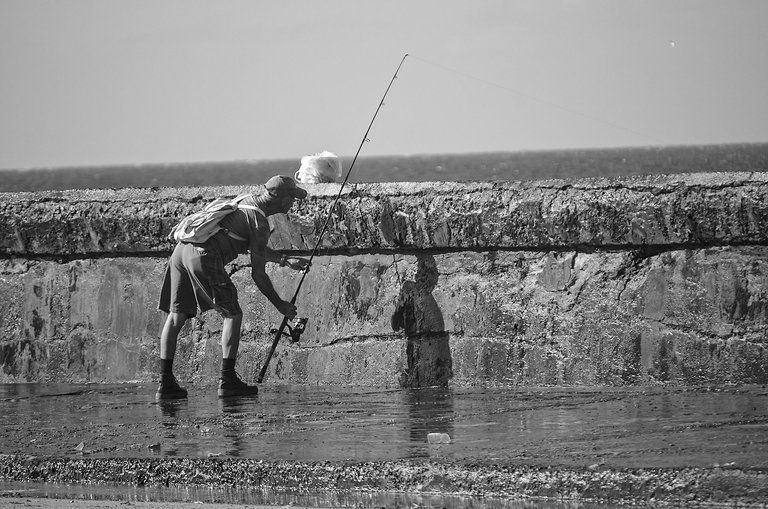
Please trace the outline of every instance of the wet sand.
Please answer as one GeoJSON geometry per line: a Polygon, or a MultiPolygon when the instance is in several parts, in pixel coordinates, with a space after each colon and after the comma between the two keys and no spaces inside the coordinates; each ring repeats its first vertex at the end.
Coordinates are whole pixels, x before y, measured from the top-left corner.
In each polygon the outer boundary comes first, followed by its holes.
{"type": "Polygon", "coordinates": [[[335,507],[363,502],[391,506],[390,502],[432,506],[436,495],[444,506],[509,507],[522,500],[539,502],[524,507],[572,507],[568,501],[583,503],[624,502],[680,505],[731,504],[763,508],[768,502],[768,388],[760,386],[681,388],[561,388],[380,390],[356,388],[298,387],[264,387],[258,398],[219,400],[213,388],[191,388],[189,400],[156,404],[153,384],[93,385],[0,385],[0,492],[0,505],[25,501],[25,488],[32,494],[29,504],[47,497],[87,498],[87,493],[105,492],[103,498],[171,504],[204,495],[209,502],[264,505],[303,504],[309,507],[335,507]],[[451,443],[428,443],[431,432],[449,436],[451,443]],[[69,483],[88,488],[70,494],[56,488],[69,483]],[[106,486],[124,487],[109,495],[106,486]]]}
{"type": "MultiPolygon", "coordinates": [[[[32,498],[0,498],[0,502],[9,509],[23,508],[36,509],[59,509],[66,507],[81,509],[113,509],[117,508],[124,509],[201,509],[201,502],[133,502],[119,501],[74,499],[70,500],[60,499],[32,498]]],[[[216,504],[216,509],[267,509],[275,506],[263,506],[232,504],[216,504]]],[[[292,505],[290,509],[310,509],[292,505]]]]}

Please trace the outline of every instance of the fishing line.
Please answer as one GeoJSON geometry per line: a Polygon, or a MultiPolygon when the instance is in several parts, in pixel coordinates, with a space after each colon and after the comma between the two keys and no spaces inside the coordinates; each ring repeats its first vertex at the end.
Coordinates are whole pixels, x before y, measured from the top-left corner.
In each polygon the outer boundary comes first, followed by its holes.
{"type": "Polygon", "coordinates": [[[579,116],[597,123],[603,124],[612,128],[625,131],[644,138],[657,144],[663,144],[664,142],[646,134],[622,125],[607,121],[601,118],[579,111],[548,101],[494,82],[468,74],[462,71],[434,62],[425,59],[415,55],[410,55],[415,59],[428,64],[439,68],[447,72],[461,76],[467,79],[473,80],[525,98],[552,108],[555,108],[573,115],[579,116]]]}
{"type": "MultiPolygon", "coordinates": [[[[291,300],[291,304],[295,304],[298,294],[311,266],[311,263],[317,253],[323,237],[327,230],[336,207],[353,169],[356,161],[363,146],[369,139],[368,137],[371,129],[389,91],[408,54],[405,54],[402,58],[385,91],[378,105],[352,161],[344,179],[332,204],[325,221],[318,236],[314,247],[291,300]]],[[[267,357],[257,379],[257,383],[261,383],[266,373],[268,365],[281,338],[284,334],[290,337],[294,342],[298,341],[298,337],[303,331],[306,324],[306,319],[299,319],[293,329],[288,326],[288,318],[284,316],[281,325],[278,329],[273,330],[276,334],[267,357]],[[283,332],[287,326],[290,331],[290,335],[283,332]]]]}

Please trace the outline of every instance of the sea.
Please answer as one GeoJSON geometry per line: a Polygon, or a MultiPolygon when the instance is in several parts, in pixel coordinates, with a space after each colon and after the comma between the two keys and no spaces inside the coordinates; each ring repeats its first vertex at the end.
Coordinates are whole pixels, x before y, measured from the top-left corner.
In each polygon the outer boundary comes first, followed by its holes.
{"type": "MultiPolygon", "coordinates": [[[[348,180],[353,183],[378,182],[487,181],[520,181],[659,174],[697,173],[701,172],[768,171],[768,143],[698,145],[548,150],[454,154],[432,154],[393,156],[360,156],[355,162],[348,180]]],[[[292,175],[298,168],[299,158],[293,159],[222,161],[218,162],[170,163],[75,167],[62,167],[0,170],[0,192],[42,191],[47,190],[206,186],[261,184],[275,174],[292,175]]],[[[353,161],[351,157],[341,157],[345,176],[353,161]]]]}

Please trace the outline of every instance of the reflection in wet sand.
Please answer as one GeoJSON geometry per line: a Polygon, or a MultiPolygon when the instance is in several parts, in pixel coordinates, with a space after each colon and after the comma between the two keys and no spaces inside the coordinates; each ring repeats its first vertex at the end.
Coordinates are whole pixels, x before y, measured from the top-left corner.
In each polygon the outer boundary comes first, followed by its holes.
{"type": "Polygon", "coordinates": [[[152,398],[153,385],[64,385],[24,384],[0,386],[0,453],[103,457],[179,456],[184,457],[234,457],[273,460],[320,461],[382,461],[425,458],[459,461],[490,461],[511,463],[581,465],[603,464],[620,467],[710,466],[715,463],[736,463],[744,467],[768,467],[768,389],[760,387],[725,387],[714,389],[650,388],[583,388],[457,389],[440,387],[392,390],[339,387],[266,387],[257,398],[220,400],[211,389],[192,390],[188,400],[157,403],[152,398]],[[428,444],[428,433],[447,433],[451,444],[428,444]]]}
{"type": "MultiPolygon", "coordinates": [[[[192,459],[220,468],[224,465],[240,468],[238,461],[253,460],[292,465],[326,474],[325,469],[351,472],[381,468],[398,461],[398,468],[420,473],[418,465],[449,469],[426,480],[428,488],[443,493],[442,478],[452,468],[520,470],[551,478],[548,482],[561,482],[556,473],[563,470],[565,477],[599,475],[604,468],[619,476],[624,472],[690,472],[696,466],[708,475],[717,475],[717,466],[755,473],[768,469],[768,388],[755,386],[704,388],[568,388],[558,387],[505,389],[440,387],[382,390],[346,387],[265,387],[257,398],[219,400],[212,388],[192,389],[188,400],[156,403],[153,385],[28,385],[0,385],[0,453],[34,463],[36,458],[59,458],[72,462],[116,458],[118,462],[169,467],[169,472],[192,459]],[[450,443],[428,443],[430,432],[449,436],[450,443]]],[[[375,503],[424,504],[430,495],[417,494],[405,501],[396,501],[391,493],[382,493],[375,503]]],[[[438,502],[447,507],[472,507],[479,499],[461,498],[454,493],[438,502]]],[[[545,502],[523,505],[513,500],[502,500],[497,507],[570,507],[545,502]]],[[[219,488],[207,492],[212,496],[255,497],[264,491],[247,490],[239,495],[227,495],[219,488]]],[[[359,503],[363,494],[344,490],[334,492],[331,497],[352,497],[359,503]]],[[[49,484],[25,489],[57,490],[49,484]]],[[[487,499],[476,507],[492,507],[487,499]]],[[[293,499],[287,503],[308,503],[293,499]]]]}

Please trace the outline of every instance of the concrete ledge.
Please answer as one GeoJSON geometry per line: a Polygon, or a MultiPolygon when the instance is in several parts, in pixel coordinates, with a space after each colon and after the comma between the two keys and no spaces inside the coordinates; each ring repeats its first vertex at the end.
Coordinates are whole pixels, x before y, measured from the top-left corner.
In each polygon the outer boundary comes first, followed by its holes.
{"type": "MultiPolygon", "coordinates": [[[[346,188],[321,247],[327,249],[352,252],[376,250],[422,249],[526,249],[622,246],[767,243],[768,239],[768,173],[705,173],[601,179],[557,180],[520,183],[397,183],[352,185],[346,188]]],[[[153,253],[168,251],[172,247],[165,237],[178,218],[200,208],[205,203],[219,196],[235,196],[254,188],[242,187],[183,188],[59,191],[35,193],[3,193],[0,214],[0,253],[31,255],[67,255],[153,253]]],[[[337,191],[339,184],[308,185],[310,198],[297,206],[273,240],[274,248],[310,251],[337,191]]]]}

